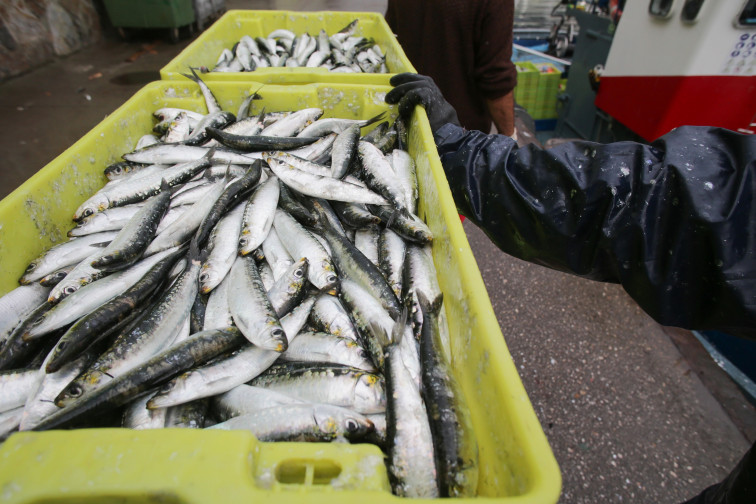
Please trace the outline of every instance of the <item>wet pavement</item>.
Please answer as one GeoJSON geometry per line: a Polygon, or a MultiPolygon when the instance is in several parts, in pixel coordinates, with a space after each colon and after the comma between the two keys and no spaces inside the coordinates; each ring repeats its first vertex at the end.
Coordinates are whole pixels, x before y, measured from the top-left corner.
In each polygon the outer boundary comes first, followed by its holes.
{"type": "MultiPolygon", "coordinates": [[[[619,286],[588,281],[514,259],[497,250],[482,232],[466,221],[465,228],[507,344],[535,410],[562,471],[563,482],[562,503],[632,502],[674,503],[685,500],[726,475],[756,438],[756,413],[729,378],[711,360],[688,331],[667,331],[643,313],[619,286]]],[[[150,32],[128,43],[111,36],[97,45],[0,84],[0,150],[3,154],[3,182],[0,197],[4,197],[73,143],[148,82],[159,78],[158,71],[190,42],[187,38],[174,45],[160,32],[150,32]]],[[[227,1],[227,8],[327,9],[384,11],[385,1],[259,2],[227,1]]]]}

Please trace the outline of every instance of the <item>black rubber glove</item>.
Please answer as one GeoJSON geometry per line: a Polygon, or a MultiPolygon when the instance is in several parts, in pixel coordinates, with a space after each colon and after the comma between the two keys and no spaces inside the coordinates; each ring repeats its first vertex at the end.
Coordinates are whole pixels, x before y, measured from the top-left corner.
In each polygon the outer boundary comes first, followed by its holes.
{"type": "Polygon", "coordinates": [[[450,123],[461,127],[455,110],[444,98],[440,90],[430,77],[413,73],[402,73],[394,76],[390,79],[390,84],[395,87],[386,95],[385,100],[388,104],[399,104],[399,113],[403,118],[408,119],[417,104],[424,107],[430,123],[431,128],[434,133],[444,125],[450,123]]]}

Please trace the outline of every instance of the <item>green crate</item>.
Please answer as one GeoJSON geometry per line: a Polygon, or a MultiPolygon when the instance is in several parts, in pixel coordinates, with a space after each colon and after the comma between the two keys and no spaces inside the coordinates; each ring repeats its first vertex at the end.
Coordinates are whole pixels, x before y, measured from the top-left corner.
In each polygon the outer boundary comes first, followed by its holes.
{"type": "Polygon", "coordinates": [[[179,28],[195,22],[195,13],[192,0],[104,0],[104,5],[109,18],[114,27],[121,28],[179,28]]]}
{"type": "Polygon", "coordinates": [[[297,34],[305,32],[316,36],[322,28],[330,35],[337,32],[354,20],[358,19],[355,35],[372,38],[384,53],[389,73],[336,73],[324,68],[259,68],[251,72],[209,72],[202,75],[205,82],[251,81],[268,84],[280,84],[325,83],[329,82],[371,85],[387,85],[392,74],[406,72],[416,72],[382,15],[374,12],[339,12],[325,11],[307,12],[285,11],[229,10],[160,71],[162,80],[183,80],[190,67],[213,69],[224,48],[231,49],[244,35],[265,37],[273,30],[281,28],[290,30],[297,34]]]}
{"type": "MultiPolygon", "coordinates": [[[[249,432],[182,429],[134,431],[125,428],[13,433],[0,447],[0,486],[3,503],[162,502],[187,504],[278,502],[284,504],[392,504],[400,500],[390,493],[382,451],[374,445],[339,443],[267,443],[257,441],[249,432]]],[[[479,447],[479,497],[498,504],[555,504],[562,484],[559,469],[511,358],[479,270],[459,218],[438,155],[425,111],[417,106],[409,123],[408,153],[416,162],[420,195],[419,214],[434,234],[432,251],[449,326],[453,373],[465,395],[479,447]]],[[[179,107],[206,113],[203,96],[195,83],[185,80],[151,82],[82,138],[0,202],[0,295],[12,289],[30,261],[51,245],[66,239],[74,210],[107,181],[102,170],[131,149],[156,124],[151,112],[161,107],[179,107]]],[[[383,100],[390,87],[341,84],[269,85],[259,91],[259,83],[210,82],[209,86],[224,110],[236,111],[244,97],[258,90],[263,98],[252,102],[252,114],[319,106],[331,117],[367,118],[385,110],[393,118],[397,107],[388,107],[383,100]]],[[[478,499],[458,499],[463,504],[471,504],[478,499]]]]}
{"type": "Polygon", "coordinates": [[[514,91],[514,97],[516,102],[528,111],[534,107],[536,103],[536,96],[538,85],[538,80],[540,75],[535,65],[528,61],[514,62],[517,70],[517,84],[514,91]]]}
{"type": "Polygon", "coordinates": [[[555,66],[549,63],[536,63],[534,65],[539,74],[535,103],[533,108],[529,111],[534,119],[552,119],[558,117],[556,106],[560,83],[562,79],[561,71],[555,66]]]}

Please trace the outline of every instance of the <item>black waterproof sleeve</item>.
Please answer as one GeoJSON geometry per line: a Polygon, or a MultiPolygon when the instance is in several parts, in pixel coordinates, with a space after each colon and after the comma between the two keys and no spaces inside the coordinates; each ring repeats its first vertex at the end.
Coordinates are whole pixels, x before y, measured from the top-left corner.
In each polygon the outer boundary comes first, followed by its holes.
{"type": "Polygon", "coordinates": [[[510,137],[465,130],[449,123],[435,132],[436,143],[458,210],[486,232],[500,249],[518,258],[591,279],[620,283],[645,311],[661,324],[692,329],[717,329],[735,335],[756,338],[756,137],[716,128],[700,127],[680,127],[649,145],[631,142],[604,144],[581,141],[565,143],[546,151],[531,145],[519,149],[510,137]]]}

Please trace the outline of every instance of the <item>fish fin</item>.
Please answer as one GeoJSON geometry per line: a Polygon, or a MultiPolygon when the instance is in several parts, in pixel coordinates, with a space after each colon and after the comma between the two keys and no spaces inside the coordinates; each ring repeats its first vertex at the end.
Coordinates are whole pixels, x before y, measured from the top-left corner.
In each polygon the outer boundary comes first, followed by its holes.
{"type": "Polygon", "coordinates": [[[386,112],[385,110],[377,115],[365,121],[359,126],[364,127],[365,127],[375,123],[382,120],[385,116],[386,112]]]}
{"type": "MultiPolygon", "coordinates": [[[[263,99],[263,97],[257,93],[267,84],[263,83],[253,92],[252,96],[252,100],[258,100],[263,99]]],[[[263,110],[264,112],[264,107],[263,110]]]]}
{"type": "Polygon", "coordinates": [[[187,254],[187,259],[192,262],[199,261],[197,262],[203,263],[204,261],[200,256],[202,255],[202,251],[199,248],[199,244],[196,240],[196,234],[191,241],[189,247],[187,254]]]}
{"type": "Polygon", "coordinates": [[[258,116],[258,122],[263,123],[264,125],[264,120],[267,113],[265,108],[264,106],[258,116]]]}
{"type": "Polygon", "coordinates": [[[354,29],[358,23],[358,19],[355,19],[338,32],[339,33],[351,33],[354,29]]]}
{"type": "Polygon", "coordinates": [[[194,68],[193,67],[189,67],[190,71],[191,71],[192,75],[189,75],[185,73],[180,74],[186,77],[195,82],[197,82],[200,80],[196,73],[194,68]]]}
{"type": "Polygon", "coordinates": [[[397,134],[396,139],[396,149],[402,150],[406,150],[405,140],[406,126],[403,120],[399,116],[394,123],[394,128],[397,134]]]}
{"type": "Polygon", "coordinates": [[[439,313],[443,304],[443,293],[441,293],[437,296],[432,301],[428,300],[422,292],[416,290],[416,294],[419,303],[423,311],[435,316],[439,313]]]}
{"type": "Polygon", "coordinates": [[[107,247],[110,243],[109,241],[104,241],[106,242],[100,242],[88,245],[91,247],[103,248],[107,247]]]}
{"type": "Polygon", "coordinates": [[[386,225],[387,228],[390,228],[393,224],[396,218],[399,213],[399,210],[394,210],[385,225],[386,225]]]}
{"type": "Polygon", "coordinates": [[[407,307],[405,306],[400,314],[395,321],[394,325],[392,329],[391,340],[383,345],[390,344],[400,344],[403,336],[407,321],[409,311],[407,307]]]}
{"type": "Polygon", "coordinates": [[[166,191],[170,191],[171,189],[171,187],[166,180],[167,179],[162,178],[161,181],[161,192],[166,191]]]}

